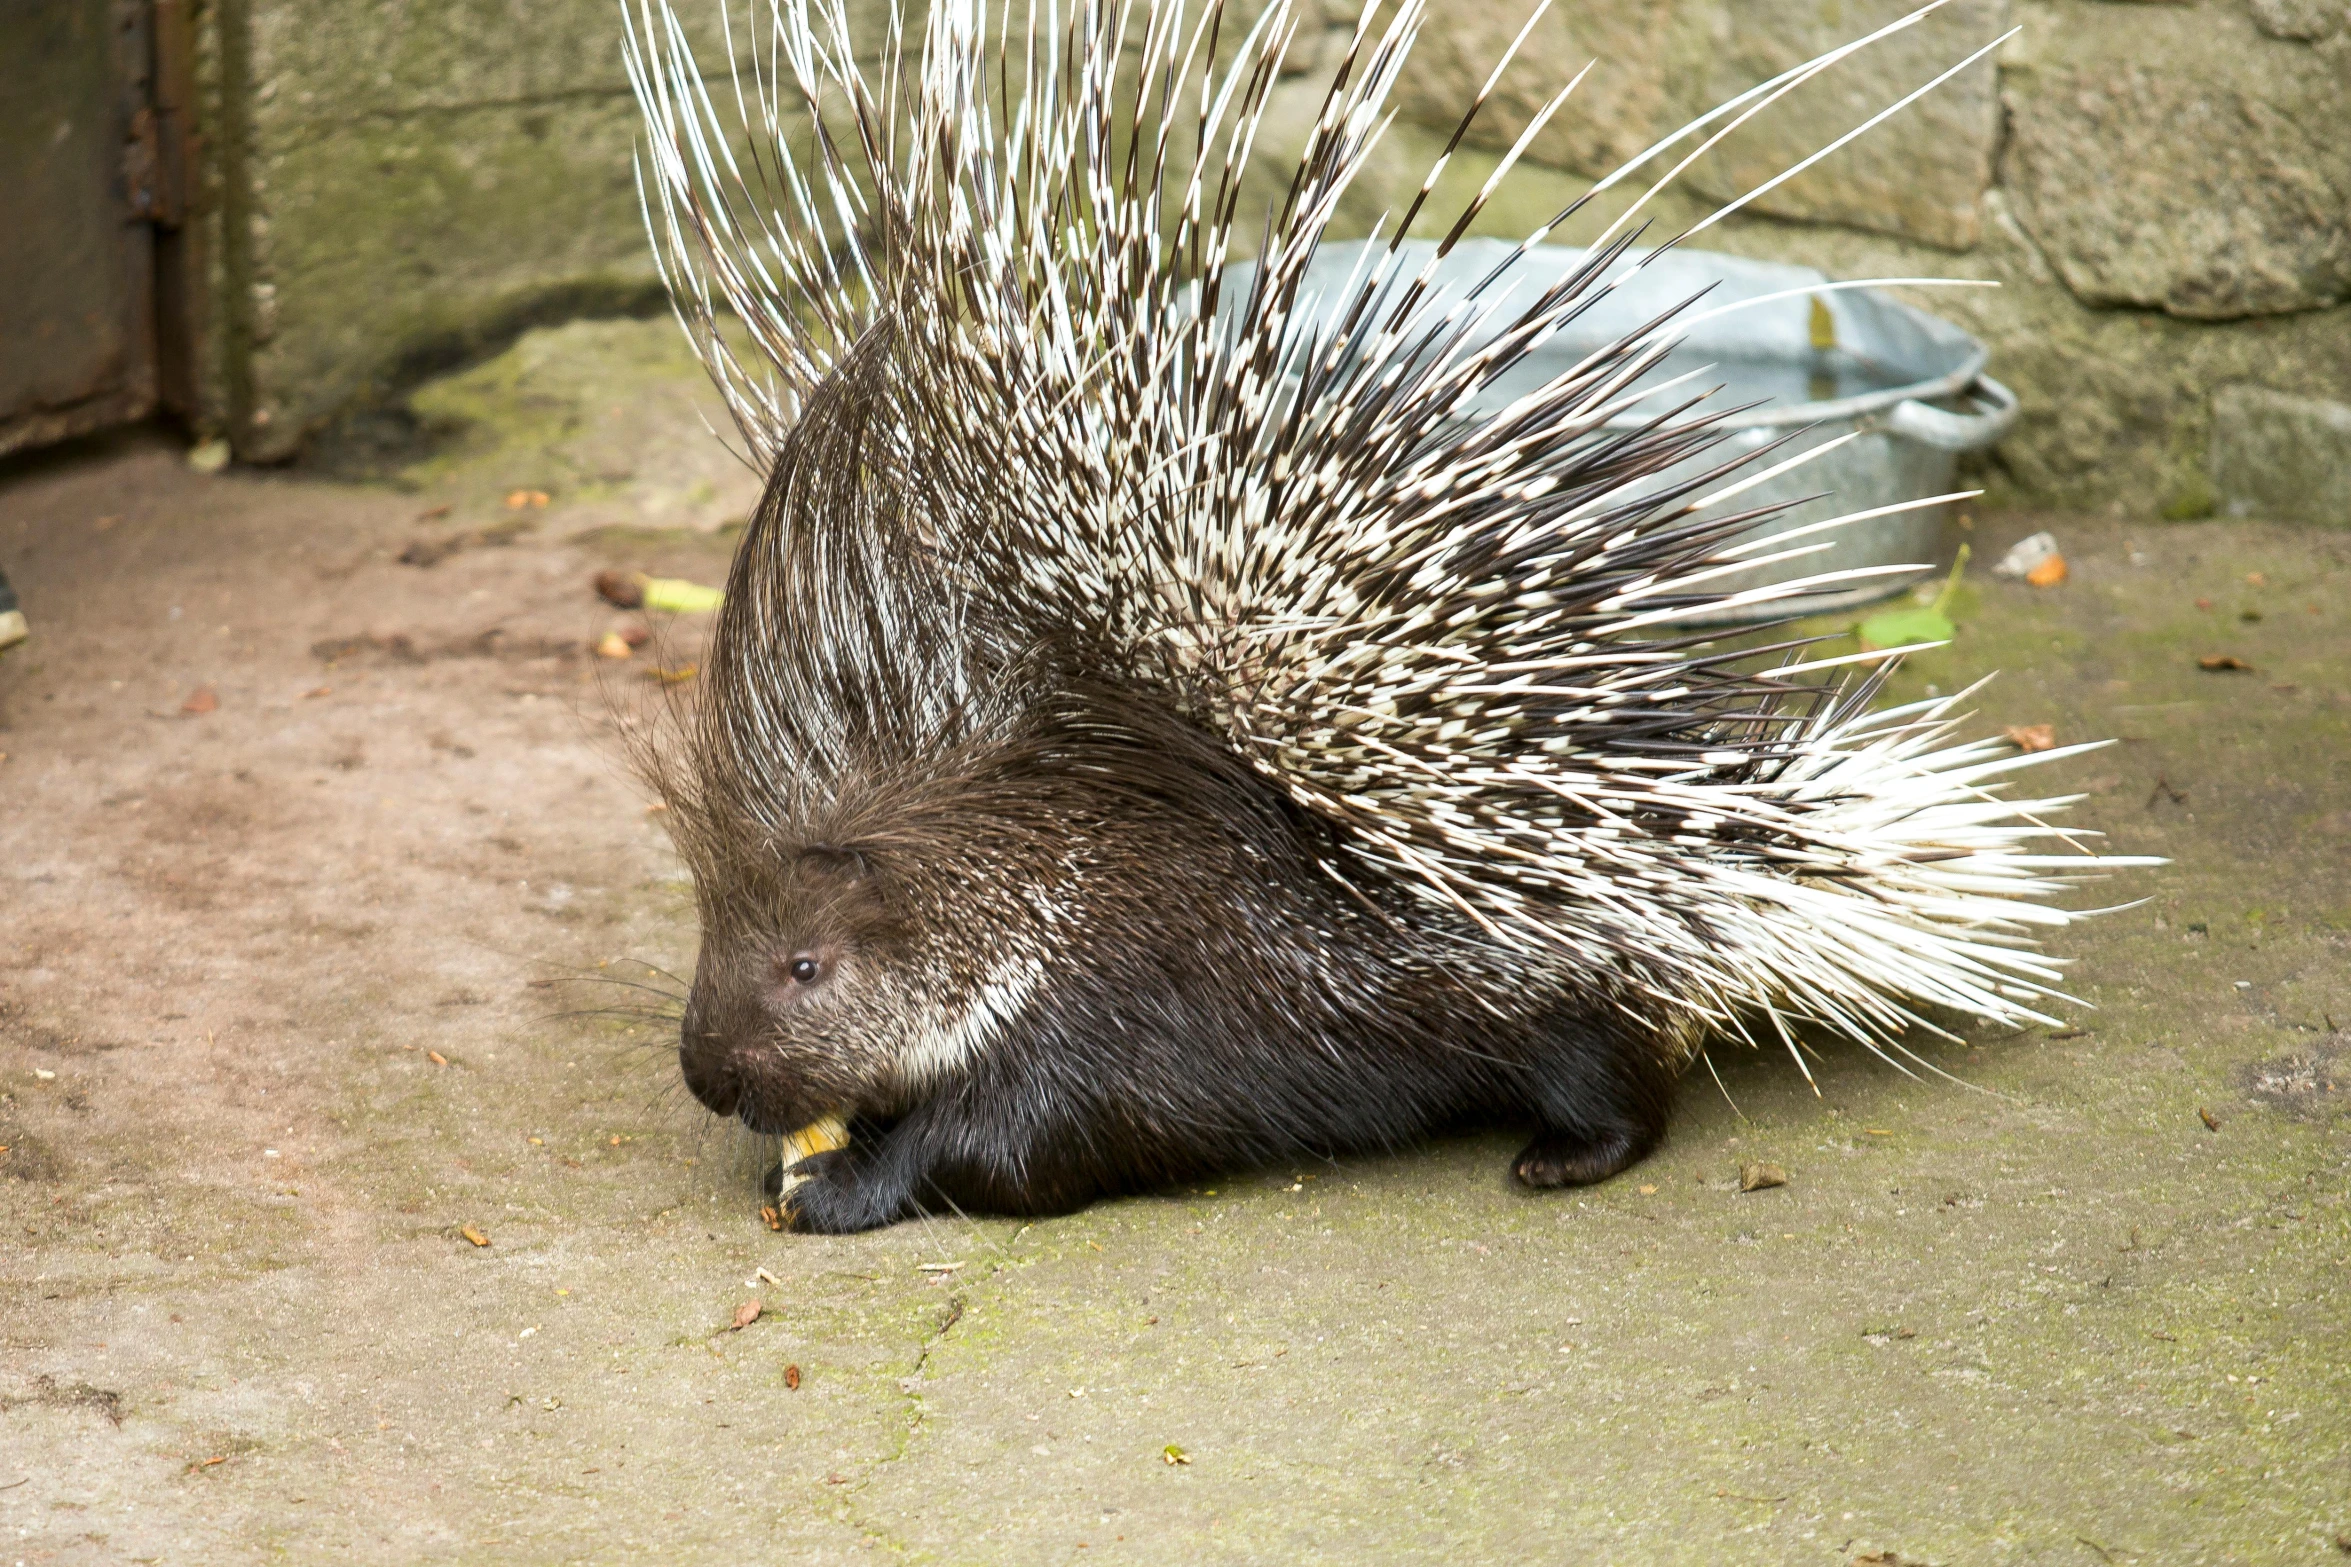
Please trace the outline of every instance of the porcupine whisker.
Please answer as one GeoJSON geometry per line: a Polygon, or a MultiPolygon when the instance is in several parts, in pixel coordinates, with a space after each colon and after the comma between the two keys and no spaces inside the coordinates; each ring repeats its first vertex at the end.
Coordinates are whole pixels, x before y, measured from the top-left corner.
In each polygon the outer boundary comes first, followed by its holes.
{"type": "MultiPolygon", "coordinates": [[[[673,1076],[653,1085],[648,1096],[640,1102],[640,1111],[649,1119],[655,1112],[669,1107],[685,1090],[685,1085],[673,1076]]],[[[717,1119],[705,1110],[702,1118],[705,1122],[717,1119]]]]}
{"type": "Polygon", "coordinates": [[[614,961],[634,964],[651,974],[674,985],[681,996],[690,988],[690,980],[683,978],[669,970],[639,958],[625,957],[614,961]]]}
{"type": "Polygon", "coordinates": [[[658,986],[591,971],[578,971],[555,978],[549,983],[595,985],[639,992],[668,1001],[682,1003],[686,998],[687,986],[674,991],[658,986]]]}
{"type": "Polygon", "coordinates": [[[682,1021],[684,1014],[682,1009],[675,1011],[628,1008],[591,1008],[540,1013],[535,1015],[535,1020],[545,1022],[577,1020],[595,1018],[618,1019],[649,1024],[660,1024],[673,1027],[682,1021]]]}

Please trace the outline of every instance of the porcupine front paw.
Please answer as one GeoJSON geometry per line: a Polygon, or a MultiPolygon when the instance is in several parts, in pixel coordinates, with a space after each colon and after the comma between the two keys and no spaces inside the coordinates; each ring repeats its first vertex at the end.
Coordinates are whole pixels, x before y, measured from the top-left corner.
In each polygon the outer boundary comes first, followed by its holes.
{"type": "Polygon", "coordinates": [[[1647,1155],[1655,1139],[1645,1140],[1630,1132],[1620,1131],[1594,1138],[1550,1128],[1537,1135],[1518,1156],[1513,1165],[1514,1177],[1523,1185],[1541,1190],[1597,1183],[1608,1178],[1647,1155]]]}
{"type": "Polygon", "coordinates": [[[818,1234],[854,1233],[885,1226],[906,1214],[908,1193],[850,1147],[815,1154],[792,1165],[790,1173],[799,1182],[781,1196],[780,1213],[789,1227],[796,1232],[818,1234]]]}

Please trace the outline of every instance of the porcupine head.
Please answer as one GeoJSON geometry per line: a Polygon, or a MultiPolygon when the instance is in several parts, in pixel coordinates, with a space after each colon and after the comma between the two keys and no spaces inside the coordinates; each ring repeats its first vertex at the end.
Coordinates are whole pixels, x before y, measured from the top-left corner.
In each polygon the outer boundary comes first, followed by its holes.
{"type": "MultiPolygon", "coordinates": [[[[1817,648],[1745,656],[1705,640],[1702,619],[1848,583],[1758,571],[1801,557],[1835,518],[1765,546],[1716,415],[1668,359],[1694,300],[1667,300],[1530,376],[1535,352],[1650,274],[1640,201],[1582,250],[1461,239],[1517,149],[1455,221],[1424,221],[1433,184],[1368,242],[1324,244],[1425,17],[1416,2],[1364,11],[1247,265],[1228,265],[1259,127],[1296,29],[1283,3],[1242,22],[1166,0],[1124,11],[939,4],[868,71],[841,8],[784,0],[734,69],[740,95],[713,95],[662,0],[638,0],[628,65],[650,129],[639,172],[671,295],[768,485],[732,568],[697,708],[647,755],[696,883],[703,938],[679,1046],[686,1084],[707,1107],[774,1134],[839,1117],[854,1140],[796,1165],[788,1212],[803,1229],[858,1229],[941,1204],[1035,1213],[1252,1159],[1390,1145],[1460,1116],[1514,1116],[1537,1130],[1516,1171],[1537,1186],[1603,1178],[1658,1141],[1672,1078],[1701,1031],[1783,1039],[1810,1022],[1884,1049],[1935,1009],[2009,1021],[2038,1017],[2058,971],[2027,939],[2086,855],[2034,853],[2060,800],[2008,798],[2002,775],[2055,757],[1959,737],[1956,698],[1891,709],[1817,648]]],[[[1917,15],[1754,88],[1600,182],[1665,179],[1719,134],[1917,15]]]]}

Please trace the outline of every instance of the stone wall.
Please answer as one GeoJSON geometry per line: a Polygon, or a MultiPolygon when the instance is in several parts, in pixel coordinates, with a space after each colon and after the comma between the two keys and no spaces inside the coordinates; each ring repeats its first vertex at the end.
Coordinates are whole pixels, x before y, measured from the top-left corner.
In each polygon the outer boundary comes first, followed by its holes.
{"type": "MultiPolygon", "coordinates": [[[[1960,0],[1838,67],[1762,114],[1685,172],[1656,232],[1670,233],[1767,180],[2013,27],[2018,32],[1988,58],[1694,242],[1818,267],[1835,274],[1996,279],[2002,288],[1916,294],[1990,343],[1994,373],[2022,393],[2027,414],[1984,477],[2019,500],[2191,516],[2219,505],[2351,526],[2339,499],[2351,479],[2351,103],[2351,3],[2334,0],[2207,0],[2199,5],[1960,0]],[[2299,405],[2296,481],[2274,476],[2276,398],[2231,394],[2255,388],[2299,405]],[[2243,476],[2272,473],[2258,492],[2243,476]]],[[[1532,142],[1528,190],[1487,228],[1522,224],[1714,103],[1907,12],[1909,0],[1584,0],[1546,16],[1474,141],[1502,148],[1530,123],[1546,88],[1598,58],[1584,89],[1532,142]]],[[[1439,124],[1474,92],[1524,18],[1519,0],[1453,0],[1414,77],[1408,113],[1439,124]]]]}
{"type": "MultiPolygon", "coordinates": [[[[1660,238],[1704,218],[2007,32],[2016,35],[1872,132],[1705,230],[1697,244],[1819,266],[1833,274],[1992,279],[2003,287],[1918,296],[1984,338],[2027,411],[1984,479],[2017,500],[2193,516],[2224,504],[2338,524],[2351,451],[2351,0],[2208,0],[2180,5],[2074,0],[1955,0],[1931,18],[1839,66],[1753,119],[1652,200],[1660,238]],[[2294,407],[2307,483],[2276,478],[2277,409],[2294,407]],[[2215,479],[2252,473],[2267,487],[2222,494],[2215,479]]],[[[618,6],[610,0],[218,0],[219,416],[244,456],[278,458],[338,408],[383,393],[418,363],[465,352],[536,316],[643,303],[651,284],[629,167],[634,114],[617,63],[618,6]]],[[[1906,13],[1911,0],[1561,0],[1536,28],[1451,172],[1449,191],[1470,190],[1556,86],[1597,60],[1577,95],[1541,132],[1481,231],[1523,234],[1616,165],[1713,103],[1906,13]]],[[[1524,0],[1444,0],[1409,76],[1399,126],[1346,209],[1356,231],[1399,208],[1529,9],[1524,0]]],[[[1273,119],[1269,165],[1312,118],[1318,77],[1345,24],[1340,0],[1304,0],[1307,24],[1273,119]]],[[[1627,184],[1597,206],[1612,214],[1642,188],[1627,184]]]]}
{"type": "Polygon", "coordinates": [[[460,361],[536,322],[657,306],[659,297],[642,229],[630,157],[638,127],[619,58],[619,0],[214,0],[206,35],[207,137],[214,259],[210,413],[245,460],[281,460],[336,413],[385,396],[419,373],[460,361]]]}

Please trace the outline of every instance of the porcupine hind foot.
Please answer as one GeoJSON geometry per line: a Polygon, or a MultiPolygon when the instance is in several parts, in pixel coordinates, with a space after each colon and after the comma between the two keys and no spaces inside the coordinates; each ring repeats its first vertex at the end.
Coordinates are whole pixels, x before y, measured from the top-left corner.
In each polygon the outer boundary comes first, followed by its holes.
{"type": "Polygon", "coordinates": [[[1668,1042],[1579,1034],[1538,1066],[1534,1098],[1542,1128],[1512,1163],[1515,1179],[1529,1188],[1548,1189],[1597,1183],[1643,1159],[1660,1144],[1666,1131],[1681,1051],[1668,1042]]]}
{"type": "Polygon", "coordinates": [[[1663,1121],[1646,1133],[1620,1129],[1595,1138],[1582,1133],[1548,1128],[1538,1134],[1517,1157],[1513,1165],[1514,1178],[1529,1188],[1546,1189],[1592,1184],[1606,1179],[1646,1156],[1662,1140],[1663,1121]]]}

